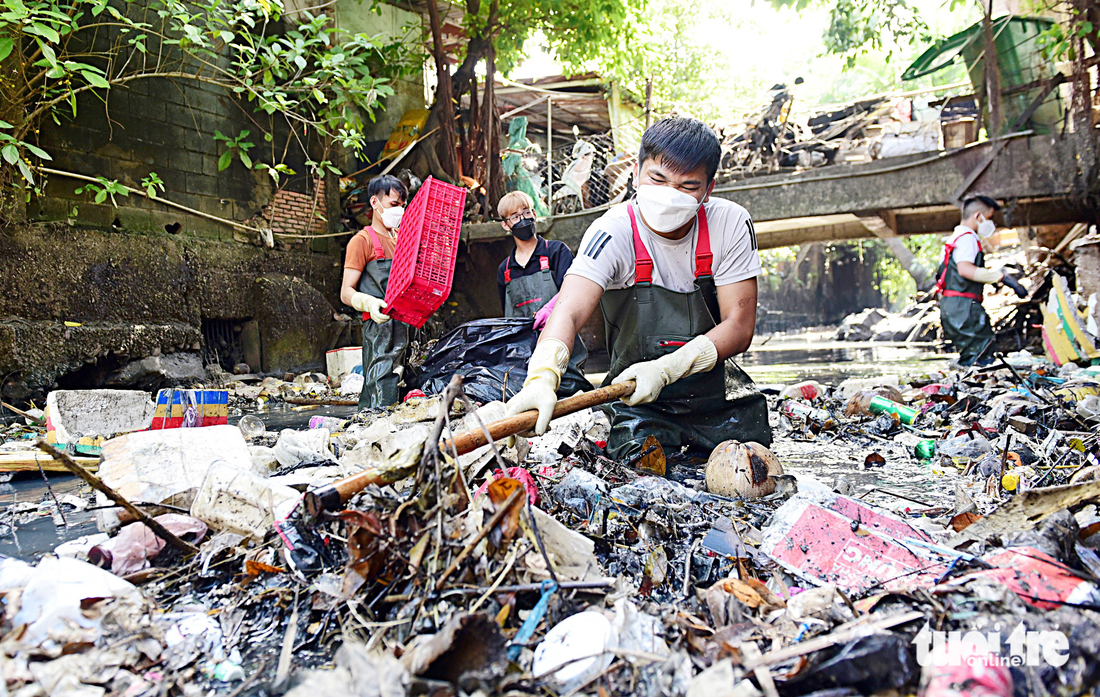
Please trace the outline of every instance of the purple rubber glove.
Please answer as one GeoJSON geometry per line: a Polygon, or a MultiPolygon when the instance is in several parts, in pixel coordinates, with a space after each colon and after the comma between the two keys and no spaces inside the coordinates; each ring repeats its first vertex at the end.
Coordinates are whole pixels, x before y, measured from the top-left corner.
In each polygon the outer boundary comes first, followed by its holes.
{"type": "Polygon", "coordinates": [[[546,325],[556,304],[557,298],[556,294],[548,303],[535,314],[534,319],[534,329],[537,331],[541,331],[546,325]]]}

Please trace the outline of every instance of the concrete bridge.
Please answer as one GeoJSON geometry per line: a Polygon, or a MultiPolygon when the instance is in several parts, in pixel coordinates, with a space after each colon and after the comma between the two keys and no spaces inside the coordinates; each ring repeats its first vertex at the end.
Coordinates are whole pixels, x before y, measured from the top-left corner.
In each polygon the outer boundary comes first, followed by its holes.
{"type": "MultiPolygon", "coordinates": [[[[1010,228],[1091,221],[1095,214],[1074,201],[1080,200],[1082,175],[1072,139],[1021,135],[951,150],[878,160],[864,164],[827,166],[799,173],[763,176],[718,186],[712,194],[742,204],[753,216],[760,249],[765,249],[818,242],[950,232],[959,220],[956,200],[968,193],[983,193],[1008,202],[1000,222],[1010,228]]],[[[551,219],[541,226],[546,235],[577,249],[586,228],[605,211],[601,208],[551,219]]],[[[475,249],[479,243],[504,241],[507,236],[498,223],[464,225],[463,238],[475,249]]]]}

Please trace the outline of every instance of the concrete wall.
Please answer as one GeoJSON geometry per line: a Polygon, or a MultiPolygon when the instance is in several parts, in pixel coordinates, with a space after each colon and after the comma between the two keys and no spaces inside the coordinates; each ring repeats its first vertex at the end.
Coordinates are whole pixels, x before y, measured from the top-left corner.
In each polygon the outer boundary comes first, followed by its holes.
{"type": "MultiPolygon", "coordinates": [[[[218,159],[226,146],[213,138],[216,130],[231,138],[248,129],[248,140],[256,145],[249,154],[255,159],[273,160],[267,151],[286,142],[275,123],[252,113],[250,106],[241,106],[228,92],[219,87],[194,81],[151,78],[110,89],[104,104],[96,94],[84,93],[78,97],[77,119],[44,126],[40,143],[54,158],[52,168],[90,177],[102,176],[140,190],[142,179],[155,172],[164,183],[163,198],[220,218],[242,222],[256,217],[270,204],[276,191],[267,173],[249,170],[237,159],[224,171],[218,171],[218,159]],[[252,118],[265,122],[278,135],[272,143],[265,143],[252,118]]],[[[118,208],[108,203],[96,205],[89,195],[74,193],[87,182],[51,174],[44,199],[34,202],[29,211],[34,220],[65,220],[77,209],[76,219],[96,225],[109,225],[116,221],[125,229],[148,231],[163,229],[164,225],[180,222],[191,232],[215,237],[231,235],[229,227],[134,195],[117,198],[118,208]]],[[[311,197],[315,189],[303,174],[283,181],[283,190],[311,197]]],[[[291,147],[287,164],[297,172],[305,172],[305,154],[291,147]]],[[[288,226],[305,232],[316,220],[299,214],[299,224],[288,226]]]]}
{"type": "Polygon", "coordinates": [[[0,319],[0,374],[5,378],[0,392],[14,400],[38,395],[74,374],[82,376],[82,387],[92,386],[126,363],[148,356],[178,353],[197,354],[203,347],[202,322],[215,319],[254,320],[263,364],[255,369],[280,370],[322,366],[325,352],[344,327],[333,319],[340,277],[339,255],[269,250],[249,245],[168,235],[105,231],[56,225],[36,225],[0,231],[0,319]]]}

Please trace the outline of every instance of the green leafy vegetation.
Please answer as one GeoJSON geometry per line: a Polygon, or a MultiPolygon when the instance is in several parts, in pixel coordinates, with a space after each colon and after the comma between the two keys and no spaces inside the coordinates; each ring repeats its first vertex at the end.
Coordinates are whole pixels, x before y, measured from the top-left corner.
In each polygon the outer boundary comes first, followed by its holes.
{"type": "MultiPolygon", "coordinates": [[[[364,146],[363,128],[392,90],[389,81],[419,65],[420,57],[400,38],[382,39],[340,30],[328,14],[302,11],[287,15],[280,0],[252,0],[184,2],[169,0],[0,0],[0,57],[5,66],[0,101],[0,152],[7,169],[6,180],[30,192],[42,185],[35,165],[51,156],[35,144],[44,119],[58,123],[77,116],[79,95],[90,92],[103,101],[109,91],[148,79],[194,81],[220,86],[262,114],[283,119],[307,151],[302,134],[308,132],[328,151],[335,145],[357,152],[364,146]]],[[[258,166],[245,133],[234,138],[219,137],[227,146],[218,167],[225,170],[234,159],[251,169],[258,166]]],[[[273,151],[265,168],[278,173],[286,153],[273,151]]],[[[82,188],[113,198],[118,193],[101,184],[82,188]]],[[[163,190],[163,183],[151,182],[146,191],[163,190]]]]}

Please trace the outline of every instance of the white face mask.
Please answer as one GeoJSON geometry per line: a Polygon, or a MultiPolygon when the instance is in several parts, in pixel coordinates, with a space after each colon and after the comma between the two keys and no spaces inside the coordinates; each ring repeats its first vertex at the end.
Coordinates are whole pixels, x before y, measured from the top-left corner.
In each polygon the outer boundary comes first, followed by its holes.
{"type": "Polygon", "coordinates": [[[392,230],[396,229],[399,225],[402,219],[405,208],[398,206],[399,207],[384,208],[381,215],[383,224],[387,229],[392,230]]]}
{"type": "Polygon", "coordinates": [[[980,238],[985,239],[991,236],[996,231],[996,225],[992,220],[986,219],[980,222],[976,231],[980,238]]]}
{"type": "Polygon", "coordinates": [[[652,230],[662,233],[672,232],[691,221],[696,215],[701,204],[697,199],[670,186],[648,185],[639,185],[637,189],[637,203],[644,221],[652,230]]]}

